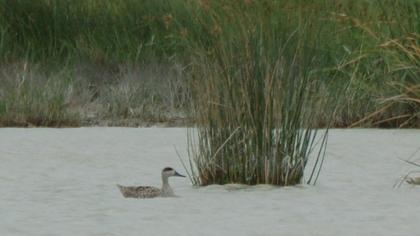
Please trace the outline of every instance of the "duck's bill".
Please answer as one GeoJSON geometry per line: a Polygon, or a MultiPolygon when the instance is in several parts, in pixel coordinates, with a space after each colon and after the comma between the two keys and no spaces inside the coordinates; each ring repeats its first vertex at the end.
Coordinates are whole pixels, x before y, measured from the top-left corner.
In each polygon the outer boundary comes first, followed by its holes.
{"type": "Polygon", "coordinates": [[[173,176],[185,177],[187,176],[182,175],[175,171],[175,175],[173,176]]]}

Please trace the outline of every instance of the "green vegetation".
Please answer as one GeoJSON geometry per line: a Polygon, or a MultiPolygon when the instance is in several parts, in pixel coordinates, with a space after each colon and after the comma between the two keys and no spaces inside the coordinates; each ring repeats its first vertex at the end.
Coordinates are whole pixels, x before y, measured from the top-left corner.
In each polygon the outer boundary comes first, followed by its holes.
{"type": "MultiPolygon", "coordinates": [[[[198,127],[198,140],[191,147],[191,164],[197,167],[192,176],[196,184],[239,182],[251,184],[264,183],[287,185],[301,182],[309,154],[313,151],[318,127],[420,127],[420,0],[384,1],[363,1],[308,0],[288,1],[262,0],[130,0],[116,1],[76,0],[0,1],[0,126],[60,126],[96,124],[102,120],[134,120],[144,122],[163,122],[192,119],[198,127]]],[[[317,162],[308,181],[315,182],[322,162],[322,152],[326,142],[321,136],[317,162]]],[[[126,124],[109,122],[104,124],[126,124]]]]}
{"type": "MultiPolygon", "coordinates": [[[[20,120],[30,116],[27,112],[36,112],[38,119],[56,121],[35,123],[45,125],[76,125],[86,124],[87,107],[102,108],[94,119],[142,118],[152,121],[186,117],[190,108],[185,99],[190,97],[191,68],[198,62],[207,61],[225,57],[222,53],[236,53],[228,48],[235,44],[240,51],[247,46],[240,32],[246,30],[251,33],[258,33],[262,42],[260,51],[266,51],[290,61],[298,42],[312,51],[299,61],[317,58],[309,72],[324,81],[324,89],[319,92],[319,98],[335,94],[347,85],[343,100],[334,116],[334,126],[395,127],[419,127],[419,82],[420,0],[388,1],[349,1],[343,2],[323,0],[317,1],[304,0],[296,1],[251,0],[217,1],[166,0],[82,1],[48,0],[34,1],[22,0],[10,1],[0,0],[0,53],[1,71],[0,96],[2,125],[23,124],[20,120]],[[40,87],[49,77],[54,77],[54,88],[62,89],[67,86],[82,89],[86,100],[78,101],[79,107],[61,105],[54,111],[56,115],[43,118],[46,110],[40,107],[54,107],[60,100],[31,97],[30,109],[11,109],[8,104],[16,104],[18,97],[10,94],[8,79],[24,74],[24,67],[31,71],[36,70],[38,75],[33,78],[40,87]],[[166,75],[175,68],[180,68],[178,72],[177,91],[170,102],[166,96],[172,91],[170,86],[151,85],[141,81],[143,76],[131,76],[134,85],[128,90],[121,93],[122,79],[137,72],[146,65],[164,68],[166,75]],[[290,36],[289,47],[280,53],[276,44],[283,45],[290,36]],[[116,101],[110,101],[109,94],[114,94],[116,101]],[[133,89],[141,85],[143,92],[133,89]],[[11,76],[10,67],[16,69],[11,76]],[[144,108],[146,103],[153,108],[144,108]]],[[[171,83],[173,77],[162,75],[160,84],[171,83]]],[[[319,126],[325,126],[328,117],[319,117],[319,126]]],[[[20,89],[28,93],[25,97],[42,96],[34,92],[20,89]]],[[[48,93],[62,93],[56,90],[48,93]]]]}

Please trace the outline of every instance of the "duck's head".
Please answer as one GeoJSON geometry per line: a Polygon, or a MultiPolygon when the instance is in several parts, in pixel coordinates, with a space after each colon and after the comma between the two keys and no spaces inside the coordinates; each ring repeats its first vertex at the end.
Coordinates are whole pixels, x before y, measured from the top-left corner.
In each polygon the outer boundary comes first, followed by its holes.
{"type": "Polygon", "coordinates": [[[174,168],[169,167],[165,167],[162,171],[162,177],[166,177],[167,179],[167,177],[176,176],[181,177],[185,177],[185,176],[180,174],[173,169],[174,168]]]}

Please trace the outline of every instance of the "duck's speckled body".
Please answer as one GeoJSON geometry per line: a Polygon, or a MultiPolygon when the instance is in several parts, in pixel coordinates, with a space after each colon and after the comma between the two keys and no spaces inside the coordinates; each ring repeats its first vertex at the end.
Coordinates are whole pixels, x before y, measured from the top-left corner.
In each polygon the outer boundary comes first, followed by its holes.
{"type": "Polygon", "coordinates": [[[420,177],[408,177],[407,179],[406,177],[406,182],[413,185],[420,185],[420,177]]]}
{"type": "Polygon", "coordinates": [[[125,198],[143,198],[166,197],[174,197],[175,195],[172,189],[169,184],[168,179],[169,177],[173,176],[186,177],[178,173],[173,169],[169,167],[167,167],[162,170],[162,188],[160,189],[155,187],[149,186],[125,186],[117,185],[117,186],[122,194],[125,198]]]}
{"type": "Polygon", "coordinates": [[[148,186],[125,186],[117,185],[120,191],[125,198],[150,198],[157,197],[161,195],[161,191],[159,188],[148,186]]]}

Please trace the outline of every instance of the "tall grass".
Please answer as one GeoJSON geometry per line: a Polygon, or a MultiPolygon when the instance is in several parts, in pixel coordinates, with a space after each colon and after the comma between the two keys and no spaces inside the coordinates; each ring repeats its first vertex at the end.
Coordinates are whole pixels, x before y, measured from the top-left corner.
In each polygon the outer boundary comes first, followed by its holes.
{"type": "MultiPolygon", "coordinates": [[[[25,63],[40,65],[44,74],[64,69],[71,71],[76,70],[81,64],[91,70],[94,78],[103,74],[103,70],[112,72],[109,79],[95,79],[94,88],[104,88],[98,100],[112,105],[105,105],[107,112],[101,112],[101,116],[114,119],[128,117],[141,119],[142,103],[147,100],[149,104],[156,101],[158,107],[161,99],[136,99],[145,93],[136,90],[146,91],[160,97],[164,88],[147,83],[140,85],[135,81],[129,90],[123,88],[118,70],[121,66],[128,65],[172,63],[188,69],[193,67],[204,58],[213,60],[207,64],[223,64],[215,60],[234,50],[245,50],[247,42],[239,30],[256,32],[265,40],[277,40],[278,34],[282,40],[274,42],[260,42],[265,50],[271,50],[270,44],[285,45],[285,41],[294,31],[298,32],[285,50],[286,56],[291,57],[295,54],[297,41],[304,42],[306,48],[317,49],[313,52],[302,55],[306,61],[315,58],[316,67],[309,72],[323,83],[317,98],[323,99],[331,94],[336,94],[348,85],[343,99],[334,116],[334,127],[418,127],[420,122],[418,116],[417,89],[419,74],[419,59],[420,0],[384,1],[372,1],[300,0],[296,1],[254,0],[214,1],[170,0],[135,0],[113,1],[79,0],[70,1],[52,0],[29,1],[25,0],[0,0],[0,63],[5,66],[25,63]],[[107,94],[114,94],[122,99],[113,102],[107,94]],[[235,44],[242,44],[241,48],[230,48],[235,44]],[[318,38],[315,44],[307,38],[318,38]],[[264,29],[257,29],[262,24],[266,25],[264,29]],[[226,40],[221,46],[221,39],[226,40]]],[[[69,81],[76,87],[80,84],[91,84],[91,74],[82,78],[76,73],[69,73],[70,80],[65,76],[59,76],[58,80],[69,81]]],[[[184,84],[177,87],[183,91],[176,94],[188,94],[194,85],[187,79],[184,84]]],[[[320,116],[317,126],[325,126],[330,118],[320,116]]],[[[336,107],[326,104],[325,109],[332,111],[336,107]]],[[[99,93],[85,89],[96,97],[99,93]]],[[[5,84],[0,84],[0,88],[6,89],[5,84]]],[[[175,110],[182,109],[175,104],[175,110]]],[[[271,53],[278,54],[275,48],[271,53]]],[[[177,99],[185,99],[177,95],[177,99]]]]}
{"type": "Polygon", "coordinates": [[[13,60],[21,58],[37,62],[42,61],[49,64],[54,60],[61,63],[66,60],[84,58],[97,63],[111,63],[137,60],[143,58],[158,55],[164,56],[172,53],[174,48],[167,36],[169,35],[162,20],[168,5],[168,1],[162,0],[151,1],[143,0],[106,1],[86,0],[65,1],[57,0],[50,1],[48,0],[34,1],[20,0],[14,1],[0,0],[0,32],[2,36],[3,49],[3,60],[13,60]]]}
{"type": "Polygon", "coordinates": [[[416,1],[372,2],[352,6],[361,11],[346,11],[334,17],[341,24],[349,26],[348,32],[360,31],[364,38],[355,41],[359,46],[355,52],[350,50],[347,62],[340,67],[340,71],[352,78],[352,82],[347,94],[351,96],[346,99],[348,106],[342,106],[343,109],[349,107],[348,111],[342,109],[341,114],[350,118],[345,122],[347,126],[352,127],[364,125],[378,127],[419,127],[420,123],[419,116],[419,109],[417,85],[420,84],[420,68],[419,64],[420,58],[420,52],[419,48],[420,40],[419,34],[420,30],[420,2],[416,1]],[[355,101],[356,106],[350,106],[355,101]],[[359,9],[364,6],[364,10],[359,9]]]}
{"type": "MultiPolygon", "coordinates": [[[[377,124],[390,123],[398,127],[420,127],[420,34],[413,34],[408,31],[402,37],[391,39],[380,45],[389,61],[389,69],[388,73],[390,78],[387,84],[390,89],[390,95],[384,96],[380,99],[381,107],[375,112],[379,113],[381,118],[376,122],[377,124]]],[[[420,28],[420,24],[417,26],[420,28]]]]}
{"type": "Polygon", "coordinates": [[[320,145],[315,147],[315,141],[318,137],[317,118],[322,111],[325,100],[317,99],[323,83],[315,69],[322,61],[316,56],[319,29],[314,28],[308,23],[316,18],[307,9],[301,10],[296,18],[296,28],[291,28],[289,32],[282,27],[289,27],[280,20],[285,16],[278,13],[284,8],[274,2],[267,6],[260,3],[253,5],[239,7],[227,4],[221,12],[211,12],[211,17],[208,21],[215,27],[210,36],[214,46],[208,56],[196,58],[196,66],[193,70],[195,95],[194,100],[197,123],[197,139],[193,139],[194,135],[190,136],[190,162],[193,183],[199,185],[235,183],[254,184],[294,185],[302,182],[304,171],[310,155],[317,147],[319,151],[315,155],[316,160],[308,180],[309,184],[316,182],[323,159],[322,151],[326,144],[326,129],[321,139],[320,145]],[[246,10],[255,7],[273,11],[269,14],[260,9],[258,17],[251,17],[246,10]]]}

